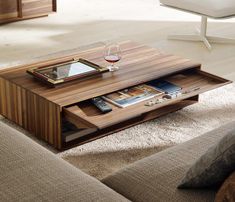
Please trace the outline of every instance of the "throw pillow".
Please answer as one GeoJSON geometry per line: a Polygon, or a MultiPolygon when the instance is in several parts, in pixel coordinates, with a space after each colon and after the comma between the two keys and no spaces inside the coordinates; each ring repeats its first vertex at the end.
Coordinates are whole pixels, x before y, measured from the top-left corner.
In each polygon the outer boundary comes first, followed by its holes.
{"type": "Polygon", "coordinates": [[[217,144],[213,146],[203,155],[202,155],[188,171],[178,187],[179,188],[201,188],[216,187],[220,186],[223,182],[229,175],[231,173],[235,170],[235,130],[234,130],[228,134],[220,140],[217,144]]]}

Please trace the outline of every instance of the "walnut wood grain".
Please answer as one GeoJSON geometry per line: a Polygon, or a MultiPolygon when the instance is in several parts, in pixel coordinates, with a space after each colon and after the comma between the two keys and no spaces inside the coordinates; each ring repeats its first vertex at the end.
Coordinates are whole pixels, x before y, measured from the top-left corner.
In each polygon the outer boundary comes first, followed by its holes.
{"type": "Polygon", "coordinates": [[[14,71],[14,74],[9,74],[10,70],[5,73],[3,71],[2,76],[11,81],[43,97],[45,97],[50,101],[62,106],[62,107],[94,97],[104,94],[103,92],[107,93],[122,89],[127,87],[132,86],[175,72],[191,68],[200,68],[200,64],[192,62],[192,61],[175,56],[161,53],[157,50],[143,45],[136,44],[132,42],[125,42],[121,44],[123,57],[119,65],[120,66],[120,70],[114,73],[106,73],[101,77],[97,77],[87,80],[71,82],[53,89],[41,84],[42,83],[36,81],[25,73],[26,68],[44,66],[70,60],[74,58],[82,58],[87,59],[102,66],[107,65],[103,58],[103,46],[87,50],[72,56],[46,62],[47,63],[36,63],[22,68],[20,67],[18,71],[14,71]]]}
{"type": "Polygon", "coordinates": [[[27,68],[46,66],[76,59],[83,58],[102,66],[107,65],[103,57],[103,52],[104,44],[98,43],[94,46],[90,46],[69,54],[55,58],[15,67],[0,71],[0,114],[24,128],[39,138],[44,140],[56,148],[61,149],[66,148],[74,144],[81,144],[114,132],[157,117],[164,114],[175,111],[179,109],[197,102],[200,93],[216,88],[229,83],[230,81],[202,71],[200,64],[174,55],[161,53],[159,50],[140,44],[129,41],[125,41],[120,43],[122,51],[122,59],[119,64],[120,70],[113,73],[106,73],[101,76],[97,76],[84,80],[78,80],[61,85],[55,88],[51,88],[35,79],[26,73],[27,68]],[[167,77],[167,79],[180,85],[185,89],[195,87],[200,87],[200,89],[187,95],[182,96],[178,99],[172,100],[153,107],[146,107],[143,102],[123,109],[114,106],[111,113],[103,115],[89,104],[89,99],[98,96],[102,95],[162,77],[167,77]],[[64,143],[62,136],[62,127],[64,118],[76,125],[78,129],[96,131],[70,143],[64,143]],[[184,79],[178,76],[173,76],[179,73],[184,74],[184,79]]]}
{"type": "Polygon", "coordinates": [[[5,117],[22,127],[39,138],[44,140],[53,145],[60,148],[61,142],[61,136],[58,134],[61,134],[61,115],[60,117],[61,110],[59,106],[51,102],[49,102],[45,99],[21,87],[2,78],[0,78],[0,114],[5,117]]]}
{"type": "Polygon", "coordinates": [[[22,15],[23,17],[27,17],[35,15],[44,15],[48,14],[53,11],[53,0],[22,0],[22,15]]]}
{"type": "Polygon", "coordinates": [[[16,0],[0,0],[0,22],[6,20],[6,19],[10,19],[17,18],[18,16],[18,1],[16,0]]]}

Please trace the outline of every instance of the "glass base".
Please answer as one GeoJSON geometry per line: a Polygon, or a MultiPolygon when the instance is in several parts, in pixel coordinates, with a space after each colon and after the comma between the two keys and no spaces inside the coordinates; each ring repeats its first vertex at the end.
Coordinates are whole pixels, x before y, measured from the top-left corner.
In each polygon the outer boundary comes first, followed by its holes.
{"type": "Polygon", "coordinates": [[[115,66],[109,66],[107,67],[111,73],[112,72],[119,70],[119,67],[115,66]]]}

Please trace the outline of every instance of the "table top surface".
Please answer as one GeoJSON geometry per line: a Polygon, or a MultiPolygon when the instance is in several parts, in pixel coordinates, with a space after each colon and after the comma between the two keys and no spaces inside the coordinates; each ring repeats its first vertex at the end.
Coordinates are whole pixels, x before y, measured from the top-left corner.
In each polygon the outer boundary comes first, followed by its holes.
{"type": "Polygon", "coordinates": [[[62,57],[40,62],[36,62],[32,64],[20,66],[1,71],[0,76],[1,77],[15,84],[20,87],[32,92],[62,107],[70,105],[80,101],[122,89],[139,84],[186,69],[197,67],[200,67],[200,64],[171,54],[165,54],[154,48],[141,44],[130,41],[119,42],[122,52],[122,58],[118,64],[120,68],[119,70],[113,73],[109,72],[105,73],[101,76],[97,76],[84,80],[78,80],[66,83],[55,88],[50,88],[45,84],[35,79],[30,75],[26,73],[26,70],[30,68],[48,65],[69,60],[81,58],[88,60],[101,66],[106,66],[108,65],[103,56],[104,44],[98,42],[95,46],[84,49],[72,54],[68,53],[62,57]]]}

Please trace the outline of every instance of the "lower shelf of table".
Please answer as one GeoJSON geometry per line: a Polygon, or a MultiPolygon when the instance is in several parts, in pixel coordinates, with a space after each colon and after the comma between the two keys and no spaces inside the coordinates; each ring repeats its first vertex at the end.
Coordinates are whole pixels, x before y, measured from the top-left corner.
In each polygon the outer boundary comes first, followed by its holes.
{"type": "MultiPolygon", "coordinates": [[[[87,143],[94,140],[114,133],[119,131],[130,127],[156,118],[169,113],[174,112],[190,105],[194,104],[198,102],[198,95],[195,96],[184,100],[182,100],[174,104],[169,105],[140,115],[128,120],[122,122],[111,126],[100,130],[94,129],[88,129],[82,133],[78,130],[70,131],[66,133],[62,134],[63,138],[63,143],[62,147],[63,149],[67,149],[76,145],[79,145],[87,143]]],[[[157,129],[157,124],[156,127],[157,129]]]]}

